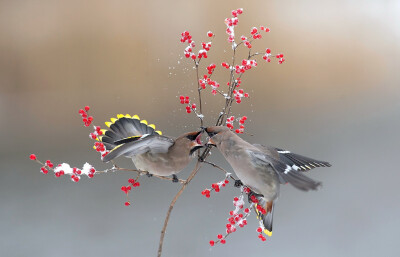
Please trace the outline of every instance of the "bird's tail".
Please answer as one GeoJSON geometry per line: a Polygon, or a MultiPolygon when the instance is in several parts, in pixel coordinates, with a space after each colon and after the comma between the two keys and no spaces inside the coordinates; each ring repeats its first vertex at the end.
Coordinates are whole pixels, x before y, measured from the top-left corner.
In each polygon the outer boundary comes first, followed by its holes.
{"type": "Polygon", "coordinates": [[[278,174],[284,179],[282,180],[289,183],[293,186],[298,189],[303,191],[316,190],[320,188],[322,184],[323,183],[314,180],[304,175],[299,171],[292,169],[288,172],[286,173],[278,174]]]}
{"type": "Polygon", "coordinates": [[[255,208],[257,216],[257,217],[262,225],[264,234],[269,235],[267,236],[272,236],[273,213],[274,209],[274,202],[272,201],[267,202],[261,197],[257,197],[259,203],[255,204],[255,208]]]}
{"type": "Polygon", "coordinates": [[[107,150],[112,150],[117,146],[126,143],[140,139],[143,135],[151,135],[156,134],[160,135],[163,133],[160,131],[155,131],[155,124],[150,124],[145,120],[141,120],[137,114],[132,116],[128,114],[124,115],[119,113],[116,118],[111,118],[109,122],[105,122],[105,125],[110,128],[103,131],[104,136],[100,137],[100,139],[104,144],[107,150]]]}

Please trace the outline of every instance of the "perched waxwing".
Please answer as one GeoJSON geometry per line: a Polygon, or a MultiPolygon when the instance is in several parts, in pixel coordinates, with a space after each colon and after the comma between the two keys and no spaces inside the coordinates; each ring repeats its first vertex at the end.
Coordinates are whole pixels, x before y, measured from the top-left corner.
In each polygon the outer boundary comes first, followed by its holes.
{"type": "Polygon", "coordinates": [[[202,131],[190,132],[182,135],[177,138],[162,136],[161,131],[156,131],[154,124],[148,124],[146,120],[140,120],[137,114],[133,116],[118,114],[117,118],[111,118],[111,122],[104,123],[110,128],[104,132],[104,136],[100,138],[109,152],[103,159],[104,162],[108,162],[122,155],[132,159],[134,164],[138,170],[146,171],[152,174],[163,176],[168,176],[172,175],[174,183],[178,181],[176,174],[185,168],[189,163],[194,155],[194,152],[203,146],[200,139],[202,131]]]}
{"type": "Polygon", "coordinates": [[[238,177],[243,184],[251,189],[258,202],[255,207],[258,216],[264,229],[264,233],[271,237],[272,233],[272,228],[274,204],[279,194],[280,184],[284,184],[288,183],[301,190],[306,191],[318,189],[321,183],[313,180],[302,174],[302,172],[310,170],[316,167],[328,167],[332,166],[328,162],[320,161],[292,153],[289,151],[277,148],[264,146],[256,144],[251,144],[242,139],[228,128],[220,126],[214,126],[205,129],[209,137],[208,145],[216,146],[232,167],[238,177]],[[264,214],[257,210],[257,204],[261,205],[265,211],[264,214]]]}

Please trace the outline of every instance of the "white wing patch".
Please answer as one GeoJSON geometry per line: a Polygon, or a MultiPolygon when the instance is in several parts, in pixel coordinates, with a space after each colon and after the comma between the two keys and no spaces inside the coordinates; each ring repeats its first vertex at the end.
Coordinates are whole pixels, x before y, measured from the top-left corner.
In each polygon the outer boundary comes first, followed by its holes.
{"type": "Polygon", "coordinates": [[[288,165],[287,165],[285,170],[284,171],[285,175],[286,174],[292,170],[292,167],[288,165]]]}

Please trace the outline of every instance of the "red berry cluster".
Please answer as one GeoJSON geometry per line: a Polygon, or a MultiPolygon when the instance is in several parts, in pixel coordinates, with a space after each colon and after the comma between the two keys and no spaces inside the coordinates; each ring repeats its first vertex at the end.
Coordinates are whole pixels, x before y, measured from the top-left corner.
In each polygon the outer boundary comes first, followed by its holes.
{"type": "Polygon", "coordinates": [[[279,59],[278,63],[281,64],[285,61],[285,58],[282,58],[285,56],[283,54],[279,54],[275,56],[277,57],[275,58],[279,59]]]}
{"type": "Polygon", "coordinates": [[[130,202],[128,196],[129,193],[132,189],[132,187],[139,187],[140,185],[141,184],[137,181],[134,180],[136,179],[131,178],[129,179],[128,180],[129,185],[127,186],[123,186],[121,187],[121,191],[122,191],[126,194],[127,198],[127,200],[124,204],[126,205],[124,206],[129,206],[130,204],[130,202]]]}
{"type": "MultiPolygon", "coordinates": [[[[243,133],[245,128],[244,124],[247,119],[247,116],[242,116],[238,121],[239,125],[239,129],[236,129],[235,132],[239,134],[239,133],[243,133]]],[[[235,121],[235,117],[234,116],[230,116],[226,121],[226,125],[229,129],[233,130],[234,128],[233,122],[235,121]]]]}
{"type": "Polygon", "coordinates": [[[101,132],[101,127],[99,126],[94,126],[94,132],[90,133],[89,136],[90,138],[94,140],[98,139],[98,136],[102,136],[103,134],[102,130],[101,132]]]}
{"type": "Polygon", "coordinates": [[[242,97],[248,98],[249,96],[249,94],[248,93],[244,93],[244,90],[242,89],[236,90],[236,88],[233,92],[233,94],[235,98],[236,103],[239,104],[242,102],[242,97]]]}
{"type": "Polygon", "coordinates": [[[229,182],[228,177],[232,174],[228,173],[227,172],[225,179],[216,183],[214,183],[211,185],[211,189],[206,189],[201,192],[201,194],[205,196],[206,198],[210,198],[210,194],[212,191],[219,192],[221,188],[226,186],[229,182]]]}
{"type": "Polygon", "coordinates": [[[41,173],[46,174],[51,170],[53,171],[56,177],[60,177],[64,175],[70,175],[71,180],[77,183],[80,179],[80,175],[87,175],[91,179],[94,175],[96,171],[90,164],[86,163],[81,170],[75,167],[71,168],[69,164],[65,163],[64,163],[57,165],[54,169],[54,164],[49,160],[48,160],[44,163],[40,162],[34,154],[30,154],[30,159],[35,161],[43,165],[40,170],[41,173]]]}
{"type": "Polygon", "coordinates": [[[249,60],[243,59],[241,65],[237,65],[234,67],[236,74],[241,74],[245,73],[245,71],[249,70],[253,67],[257,67],[258,64],[257,64],[256,60],[249,60]]]}
{"type": "Polygon", "coordinates": [[[262,58],[267,62],[271,62],[271,57],[270,59],[271,53],[271,49],[267,48],[266,50],[266,54],[264,54],[262,58]]]}
{"type": "Polygon", "coordinates": [[[212,246],[219,242],[219,243],[224,244],[226,243],[226,238],[228,235],[237,231],[237,227],[241,228],[247,225],[247,217],[250,215],[251,209],[253,205],[252,205],[248,208],[244,208],[244,195],[243,186],[242,188],[242,192],[240,196],[238,197],[234,197],[233,202],[235,209],[229,212],[229,215],[228,222],[226,225],[225,235],[221,234],[217,235],[218,240],[216,241],[212,240],[208,243],[212,246]]]}
{"type": "Polygon", "coordinates": [[[227,27],[226,32],[228,35],[228,41],[232,43],[234,43],[235,38],[234,27],[237,26],[239,20],[238,19],[238,15],[242,14],[244,9],[240,8],[236,10],[233,10],[231,13],[233,17],[231,18],[227,18],[225,19],[225,23],[227,27]]]}
{"type": "Polygon", "coordinates": [[[259,237],[262,241],[266,241],[266,239],[264,235],[262,234],[263,228],[262,227],[258,227],[257,230],[257,231],[259,234],[258,235],[258,239],[259,237]]]}
{"type": "Polygon", "coordinates": [[[190,100],[189,96],[182,96],[182,95],[178,98],[180,98],[180,103],[183,104],[187,104],[186,108],[186,112],[189,113],[193,112],[192,111],[192,110],[195,111],[197,106],[196,105],[195,103],[191,104],[190,105],[190,100]]]}
{"type": "Polygon", "coordinates": [[[84,109],[80,109],[79,112],[80,116],[81,114],[82,120],[83,122],[86,127],[90,126],[93,120],[93,117],[92,116],[88,116],[88,112],[90,109],[90,107],[89,106],[85,106],[84,109]]]}
{"type": "Polygon", "coordinates": [[[211,64],[211,65],[206,68],[210,71],[209,72],[210,76],[207,76],[206,73],[203,77],[203,79],[199,79],[199,84],[202,89],[205,89],[206,87],[206,85],[210,85],[212,89],[212,94],[215,95],[217,94],[217,90],[220,86],[220,84],[216,81],[215,81],[210,78],[214,69],[215,69],[215,64],[211,64]]]}
{"type": "MultiPolygon", "coordinates": [[[[196,46],[194,40],[193,42],[192,37],[188,31],[185,31],[181,33],[181,40],[179,40],[183,43],[187,42],[188,44],[184,51],[184,54],[186,58],[190,58],[194,60],[197,58],[200,60],[202,58],[208,58],[207,52],[210,50],[212,42],[202,42],[202,49],[198,51],[198,54],[193,53],[193,48],[196,46]]],[[[208,31],[207,34],[208,37],[212,37],[215,35],[210,31],[208,31]]]]}
{"type": "Polygon", "coordinates": [[[101,154],[101,158],[103,159],[109,152],[110,151],[107,151],[104,144],[100,142],[95,142],[94,145],[94,149],[101,154]]]}
{"type": "Polygon", "coordinates": [[[207,70],[209,75],[211,75],[214,71],[216,67],[216,65],[214,64],[209,64],[211,65],[207,66],[207,70]]]}
{"type": "MultiPolygon", "coordinates": [[[[250,196],[251,202],[252,202],[248,208],[244,207],[245,203],[244,199],[246,195],[250,194],[251,190],[245,186],[241,186],[241,193],[239,197],[234,197],[233,202],[235,209],[229,212],[228,222],[226,225],[225,235],[221,234],[217,234],[217,240],[210,240],[209,243],[212,247],[217,243],[226,244],[226,237],[230,234],[236,231],[239,226],[241,228],[247,225],[247,219],[251,212],[251,210],[255,205],[258,212],[265,214],[265,210],[261,207],[257,207],[259,206],[257,198],[253,195],[250,196]]],[[[257,228],[258,236],[262,241],[266,241],[265,237],[262,233],[265,228],[261,220],[260,222],[260,226],[257,228]]]]}

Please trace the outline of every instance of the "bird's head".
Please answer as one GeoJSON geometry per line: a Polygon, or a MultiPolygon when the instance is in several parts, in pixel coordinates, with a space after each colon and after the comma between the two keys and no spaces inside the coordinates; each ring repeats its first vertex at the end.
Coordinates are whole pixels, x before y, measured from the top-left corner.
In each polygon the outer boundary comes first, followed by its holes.
{"type": "Polygon", "coordinates": [[[209,137],[209,139],[206,145],[212,146],[216,146],[216,147],[221,143],[223,135],[225,132],[230,131],[229,128],[228,128],[224,126],[214,126],[210,127],[204,128],[209,137]]]}
{"type": "Polygon", "coordinates": [[[203,147],[205,147],[204,146],[201,141],[201,137],[203,132],[203,130],[199,130],[201,131],[198,131],[186,133],[181,136],[176,140],[184,142],[184,144],[188,146],[189,150],[189,154],[191,155],[197,150],[203,147]]]}

